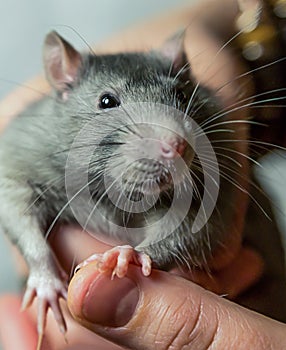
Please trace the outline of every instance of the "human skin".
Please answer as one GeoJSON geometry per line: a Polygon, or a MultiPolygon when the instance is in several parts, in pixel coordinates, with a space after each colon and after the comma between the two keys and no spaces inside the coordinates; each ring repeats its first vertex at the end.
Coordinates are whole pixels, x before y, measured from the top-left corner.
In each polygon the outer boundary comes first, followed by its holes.
{"type": "MultiPolygon", "coordinates": [[[[189,349],[205,349],[211,344],[214,349],[236,348],[267,349],[270,344],[276,349],[282,348],[285,330],[284,325],[244,309],[211,293],[189,281],[189,279],[214,292],[234,297],[257,280],[262,273],[263,263],[258,255],[250,249],[241,246],[241,234],[243,227],[243,215],[247,202],[245,194],[237,193],[238,202],[240,206],[233,215],[233,226],[229,228],[232,238],[210,263],[212,276],[199,271],[179,277],[173,273],[153,271],[151,276],[147,278],[141,275],[139,267],[131,266],[126,279],[110,282],[110,276],[99,273],[97,267],[93,264],[79,271],[69,286],[69,307],[77,321],[68,316],[68,346],[57,330],[52,317],[49,318],[45,342],[48,349],[81,349],[85,346],[96,345],[101,349],[117,349],[114,345],[104,343],[94,333],[98,334],[117,343],[136,349],[153,349],[155,344],[158,349],[181,349],[184,345],[189,349]],[[121,293],[127,293],[123,284],[130,279],[138,288],[133,289],[133,301],[127,303],[129,312],[134,311],[132,320],[128,322],[128,313],[119,317],[127,322],[124,327],[113,328],[99,327],[99,315],[105,315],[104,323],[108,321],[108,310],[103,311],[100,307],[107,299],[117,301],[121,293]],[[88,318],[82,314],[87,307],[90,311],[88,318]],[[93,332],[80,328],[77,323],[81,323],[93,332]],[[95,298],[86,300],[87,292],[95,298]],[[136,296],[140,296],[135,312],[136,296]],[[236,285],[232,280],[232,275],[236,276],[236,285]],[[113,282],[112,289],[108,286],[113,282]]],[[[225,25],[232,22],[236,14],[235,1],[225,1],[220,0],[206,2],[188,10],[184,9],[153,21],[149,25],[143,24],[134,29],[121,34],[119,38],[111,38],[107,47],[99,49],[106,52],[122,50],[145,49],[158,46],[167,37],[179,28],[186,26],[204,10],[212,18],[212,12],[224,9],[225,25]],[[138,36],[140,36],[140,47],[138,47],[138,36]]],[[[243,69],[229,52],[224,52],[205,74],[210,57],[214,57],[221,44],[210,38],[194,21],[186,39],[186,47],[194,75],[201,81],[207,82],[209,86],[215,88],[232,79],[243,69]],[[230,69],[228,63],[235,62],[236,69],[230,69]],[[217,71],[223,72],[218,76],[217,71]]],[[[37,337],[34,325],[35,310],[18,315],[19,298],[6,295],[0,302],[0,332],[5,349],[18,349],[15,338],[9,332],[18,330],[22,336],[22,349],[31,349],[35,347],[37,337]]],[[[105,251],[108,247],[97,241],[77,228],[65,227],[53,233],[50,242],[62,265],[69,271],[76,251],[76,264],[93,253],[105,251]]],[[[42,95],[27,89],[16,90],[0,104],[0,126],[2,130],[12,118],[28,104],[42,95]]],[[[231,104],[236,94],[236,84],[232,84],[224,89],[221,96],[225,105],[231,104]]],[[[38,91],[47,92],[49,88],[42,78],[38,78],[28,84],[38,91]]],[[[126,312],[126,305],[120,305],[120,310],[126,312]]],[[[111,308],[109,311],[114,315],[117,311],[111,308]]],[[[114,317],[110,315],[113,322],[114,317]]]]}

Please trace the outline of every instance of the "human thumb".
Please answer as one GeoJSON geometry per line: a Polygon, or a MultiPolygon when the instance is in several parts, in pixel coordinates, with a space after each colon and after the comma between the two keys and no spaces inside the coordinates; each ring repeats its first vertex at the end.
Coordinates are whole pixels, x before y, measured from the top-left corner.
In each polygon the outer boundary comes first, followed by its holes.
{"type": "Polygon", "coordinates": [[[186,349],[242,349],[284,349],[286,338],[286,328],[283,324],[246,309],[205,290],[197,285],[178,276],[161,271],[153,270],[151,276],[145,278],[136,266],[130,265],[127,276],[121,279],[116,278],[112,279],[110,274],[99,272],[96,263],[92,263],[79,271],[72,280],[69,287],[68,303],[71,313],[78,322],[89,329],[107,339],[131,349],[145,350],[186,349]]]}

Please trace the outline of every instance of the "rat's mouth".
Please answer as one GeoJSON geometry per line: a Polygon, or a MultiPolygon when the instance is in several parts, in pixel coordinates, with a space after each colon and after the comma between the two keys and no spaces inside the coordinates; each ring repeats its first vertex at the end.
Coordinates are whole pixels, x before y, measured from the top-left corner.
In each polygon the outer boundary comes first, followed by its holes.
{"type": "Polygon", "coordinates": [[[173,188],[173,181],[170,169],[166,165],[161,162],[149,159],[144,159],[135,162],[130,165],[126,170],[122,176],[122,182],[123,190],[126,196],[132,200],[139,201],[145,195],[154,195],[173,188]]]}

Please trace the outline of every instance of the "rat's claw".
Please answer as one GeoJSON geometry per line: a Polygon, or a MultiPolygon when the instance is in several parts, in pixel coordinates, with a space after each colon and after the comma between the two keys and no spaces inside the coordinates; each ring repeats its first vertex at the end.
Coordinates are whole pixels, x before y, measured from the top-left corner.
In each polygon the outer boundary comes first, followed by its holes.
{"type": "Polygon", "coordinates": [[[38,334],[40,334],[44,333],[45,326],[46,324],[47,312],[49,307],[53,310],[54,317],[59,327],[59,329],[63,334],[65,333],[67,329],[63,314],[58,301],[59,295],[54,295],[56,296],[48,298],[46,297],[38,297],[38,315],[37,326],[38,334]]]}
{"type": "Polygon", "coordinates": [[[42,299],[38,298],[38,302],[37,309],[38,309],[37,316],[37,330],[39,335],[44,333],[45,326],[46,322],[46,316],[48,308],[48,304],[46,300],[47,299],[42,299]]]}
{"type": "Polygon", "coordinates": [[[137,258],[139,263],[142,267],[142,272],[144,276],[149,276],[151,273],[152,267],[152,263],[151,259],[147,254],[140,252],[138,253],[137,254],[137,258]]]}
{"type": "Polygon", "coordinates": [[[36,295],[36,293],[35,288],[31,288],[27,286],[26,290],[24,294],[21,307],[21,311],[23,311],[27,309],[32,303],[36,295]]]}
{"type": "Polygon", "coordinates": [[[54,317],[60,329],[61,333],[65,333],[67,329],[63,314],[59,304],[59,298],[64,297],[67,293],[64,284],[60,285],[56,285],[58,281],[54,285],[50,284],[46,284],[44,291],[41,286],[37,290],[38,312],[38,333],[40,334],[44,332],[46,321],[48,307],[53,311],[54,317]]]}
{"type": "Polygon", "coordinates": [[[92,262],[98,261],[99,262],[101,261],[103,254],[94,254],[92,255],[76,266],[74,270],[74,273],[77,273],[79,270],[92,262]]]}
{"type": "Polygon", "coordinates": [[[37,346],[36,350],[41,350],[41,347],[43,339],[43,333],[38,333],[38,339],[37,346]]]}
{"type": "Polygon", "coordinates": [[[37,325],[38,339],[37,350],[40,350],[43,338],[46,321],[47,311],[49,307],[53,310],[54,317],[58,325],[61,332],[61,333],[65,334],[67,329],[66,325],[61,308],[60,309],[59,301],[57,297],[55,297],[55,299],[49,301],[45,298],[38,297],[38,302],[37,309],[38,307],[37,318],[37,325]]]}
{"type": "Polygon", "coordinates": [[[142,266],[142,272],[144,276],[149,276],[151,272],[152,266],[152,262],[149,256],[142,252],[138,252],[132,247],[128,245],[123,246],[117,246],[109,250],[102,254],[95,254],[91,256],[78,265],[75,270],[77,272],[81,268],[87,265],[92,262],[97,261],[99,270],[102,272],[108,271],[112,271],[111,277],[112,279],[116,276],[119,278],[123,278],[127,273],[130,262],[142,266]]]}
{"type": "Polygon", "coordinates": [[[103,254],[102,267],[100,267],[104,270],[105,266],[110,267],[114,266],[112,277],[116,276],[115,275],[119,278],[123,278],[126,274],[128,270],[129,263],[133,261],[134,262],[136,262],[135,255],[134,257],[135,252],[133,248],[130,246],[120,246],[112,249],[103,254]]]}
{"type": "Polygon", "coordinates": [[[52,309],[55,318],[62,333],[66,333],[66,325],[59,302],[59,297],[67,298],[67,284],[66,280],[62,280],[62,275],[59,270],[49,269],[45,269],[45,271],[35,269],[30,271],[30,273],[27,284],[27,288],[23,299],[22,308],[25,308],[31,304],[35,296],[37,296],[38,317],[37,322],[37,326],[40,342],[41,336],[44,332],[46,321],[48,308],[52,309]]]}
{"type": "Polygon", "coordinates": [[[130,246],[126,245],[127,246],[118,246],[111,249],[107,251],[103,254],[101,263],[100,268],[101,271],[105,271],[112,270],[112,279],[116,276],[120,278],[122,278],[126,275],[128,268],[129,262],[131,261],[134,249],[130,246]]]}
{"type": "Polygon", "coordinates": [[[150,275],[151,271],[151,260],[149,256],[142,252],[138,252],[132,247],[128,245],[123,246],[119,246],[115,247],[104,253],[102,259],[100,267],[101,271],[109,270],[113,270],[112,275],[112,279],[115,275],[119,278],[123,278],[127,273],[129,264],[134,263],[137,265],[141,265],[143,274],[146,276],[150,275]]]}
{"type": "Polygon", "coordinates": [[[62,311],[59,304],[59,300],[57,298],[50,303],[50,306],[52,310],[56,321],[59,327],[60,332],[63,334],[65,334],[67,330],[66,323],[64,319],[62,311]]]}

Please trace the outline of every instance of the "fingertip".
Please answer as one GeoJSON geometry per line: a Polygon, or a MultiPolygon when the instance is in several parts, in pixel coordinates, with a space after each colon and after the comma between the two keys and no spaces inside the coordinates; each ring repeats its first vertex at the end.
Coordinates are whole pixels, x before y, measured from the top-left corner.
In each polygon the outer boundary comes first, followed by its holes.
{"type": "Polygon", "coordinates": [[[82,318],[82,307],[84,298],[88,291],[89,287],[92,283],[101,273],[98,268],[98,263],[94,262],[82,267],[73,277],[69,284],[68,291],[67,303],[70,311],[74,318],[79,319],[77,318],[82,318]]]}
{"type": "Polygon", "coordinates": [[[128,323],[132,316],[138,302],[139,292],[136,283],[131,279],[125,276],[122,278],[115,277],[111,279],[111,271],[107,272],[101,272],[98,268],[98,263],[91,263],[82,269],[75,275],[70,284],[69,290],[68,305],[73,316],[81,323],[94,330],[103,327],[120,327],[128,323]]]}

